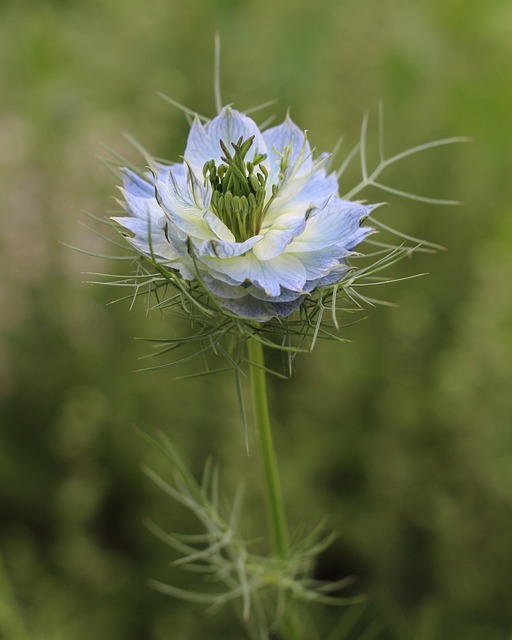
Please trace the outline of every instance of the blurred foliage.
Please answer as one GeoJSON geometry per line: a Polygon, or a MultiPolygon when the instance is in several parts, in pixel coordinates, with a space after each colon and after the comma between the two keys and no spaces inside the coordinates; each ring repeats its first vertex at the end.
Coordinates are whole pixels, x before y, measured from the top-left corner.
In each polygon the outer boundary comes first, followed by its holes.
{"type": "Polygon", "coordinates": [[[203,617],[200,607],[171,600],[147,588],[147,577],[186,585],[190,578],[169,567],[170,553],[142,525],[146,516],[174,531],[187,531],[186,516],[139,474],[141,461],[166,472],[156,454],[144,447],[132,424],[151,432],[161,427],[198,474],[209,455],[221,464],[223,485],[230,496],[239,480],[247,486],[246,515],[254,531],[262,531],[257,458],[246,456],[232,378],[226,375],[178,382],[173,377],[191,370],[133,374],[147,347],[129,336],[159,337],[187,330],[166,318],[123,304],[108,306],[110,290],[80,286],[81,272],[119,270],[119,263],[93,259],[63,247],[61,241],[103,253],[108,248],[90,233],[73,204],[101,216],[111,206],[115,182],[96,160],[104,144],[141,163],[121,133],[128,129],[153,153],[175,161],[183,149],[188,129],[182,114],[154,95],[157,89],[200,112],[213,115],[212,56],[214,30],[221,31],[223,99],[243,109],[276,97],[279,118],[290,108],[320,150],[330,149],[343,132],[346,150],[357,141],[362,112],[384,102],[386,145],[389,152],[448,135],[474,135],[474,144],[431,151],[390,172],[388,184],[427,195],[463,199],[462,208],[441,208],[391,198],[380,219],[407,232],[446,245],[448,252],[419,256],[393,270],[396,277],[428,270],[429,277],[393,285],[385,293],[400,309],[371,308],[368,319],[342,331],[354,344],[336,347],[320,345],[314,354],[298,358],[292,381],[273,380],[271,393],[291,525],[313,527],[327,514],[327,526],[339,530],[336,542],[320,559],[317,578],[357,577],[355,591],[370,594],[367,608],[318,612],[310,638],[507,640],[512,629],[512,424],[512,255],[512,118],[512,5],[506,0],[312,1],[140,0],[4,0],[0,6],[0,303],[0,551],[5,564],[0,581],[0,636],[9,639],[175,640],[202,637],[241,638],[242,634],[231,613],[203,617]]]}

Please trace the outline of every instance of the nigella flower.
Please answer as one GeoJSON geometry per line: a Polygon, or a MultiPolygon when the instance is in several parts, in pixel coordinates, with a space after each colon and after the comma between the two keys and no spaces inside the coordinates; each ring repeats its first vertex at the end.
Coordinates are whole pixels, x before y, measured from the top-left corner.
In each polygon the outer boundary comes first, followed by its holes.
{"type": "Polygon", "coordinates": [[[123,204],[128,216],[113,218],[130,232],[130,241],[139,252],[178,274],[184,281],[199,281],[219,307],[240,317],[262,322],[291,314],[316,288],[340,282],[349,270],[345,260],[373,229],[361,225],[373,207],[339,199],[336,174],[328,174],[325,168],[327,153],[315,159],[306,135],[288,117],[280,125],[261,131],[251,118],[227,106],[216,117],[205,125],[196,117],[191,128],[182,162],[167,166],[151,162],[151,171],[139,175],[128,169],[123,170],[123,204]]]}

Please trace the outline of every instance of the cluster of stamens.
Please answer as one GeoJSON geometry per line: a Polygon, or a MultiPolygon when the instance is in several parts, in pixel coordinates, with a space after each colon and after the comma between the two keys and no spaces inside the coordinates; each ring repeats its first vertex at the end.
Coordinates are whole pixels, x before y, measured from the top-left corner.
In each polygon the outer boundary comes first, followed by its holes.
{"type": "Polygon", "coordinates": [[[267,156],[263,154],[256,154],[252,161],[245,161],[246,156],[254,141],[254,135],[244,141],[242,136],[236,143],[230,143],[235,153],[230,153],[224,142],[220,139],[220,146],[224,154],[221,158],[224,164],[216,165],[214,159],[204,163],[203,172],[205,185],[209,182],[212,189],[211,208],[217,217],[224,222],[232,232],[237,242],[242,242],[259,233],[266,208],[265,201],[268,172],[263,163],[267,156]]]}

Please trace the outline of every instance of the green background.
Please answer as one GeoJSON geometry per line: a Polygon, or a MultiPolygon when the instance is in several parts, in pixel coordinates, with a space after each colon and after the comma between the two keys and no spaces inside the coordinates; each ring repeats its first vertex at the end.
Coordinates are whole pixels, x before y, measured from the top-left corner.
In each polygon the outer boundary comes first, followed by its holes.
{"type": "MultiPolygon", "coordinates": [[[[193,531],[193,523],[140,474],[142,461],[165,471],[165,465],[131,428],[162,429],[197,473],[209,455],[221,465],[223,488],[229,496],[241,480],[248,488],[246,516],[255,530],[263,531],[256,449],[247,459],[232,380],[224,376],[176,382],[175,376],[195,369],[132,374],[148,347],[130,336],[164,337],[184,331],[169,318],[145,314],[143,303],[129,313],[127,304],[106,306],[116,292],[80,284],[86,271],[116,272],[125,264],[91,258],[65,248],[61,241],[105,254],[110,248],[85,228],[75,205],[100,216],[113,207],[116,181],[97,160],[107,144],[137,163],[143,162],[122,135],[128,129],[155,155],[177,160],[184,147],[188,128],[183,115],[155,95],[156,89],[209,116],[214,114],[212,80],[214,31],[221,32],[223,98],[242,110],[275,97],[279,119],[288,109],[319,150],[329,150],[343,133],[345,153],[358,139],[362,113],[370,110],[370,153],[376,151],[376,111],[382,99],[388,153],[444,136],[471,135],[475,142],[428,152],[389,171],[388,184],[430,196],[463,200],[463,207],[435,207],[390,197],[379,218],[403,231],[445,245],[447,252],[420,255],[392,269],[397,277],[428,270],[427,278],[401,282],[378,293],[400,307],[369,309],[366,320],[342,331],[352,344],[319,346],[312,355],[298,357],[292,381],[272,380],[271,401],[291,528],[314,526],[323,518],[339,535],[317,568],[320,577],[357,576],[355,592],[367,592],[370,600],[351,635],[335,634],[331,638],[508,640],[512,631],[512,204],[512,4],[507,0],[276,1],[4,0],[0,6],[0,550],[5,566],[0,586],[0,637],[62,640],[152,640],[244,637],[230,610],[204,617],[201,606],[174,601],[147,588],[148,576],[186,586],[191,578],[168,566],[174,556],[143,527],[146,516],[174,531],[193,531]],[[29,626],[28,636],[17,631],[16,608],[29,626]]],[[[311,637],[325,638],[344,611],[317,612],[311,637]]],[[[357,165],[344,181],[349,188],[357,179],[357,165]]]]}

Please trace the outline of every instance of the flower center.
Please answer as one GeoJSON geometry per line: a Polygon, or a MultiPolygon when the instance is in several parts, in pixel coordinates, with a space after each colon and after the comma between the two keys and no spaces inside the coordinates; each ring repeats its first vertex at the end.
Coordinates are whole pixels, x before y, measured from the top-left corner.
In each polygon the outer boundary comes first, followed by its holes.
{"type": "Polygon", "coordinates": [[[224,142],[220,140],[220,146],[224,154],[220,159],[224,162],[217,167],[213,159],[205,163],[203,169],[205,185],[210,182],[212,189],[211,209],[219,219],[223,221],[232,232],[237,242],[242,242],[257,234],[260,230],[266,209],[265,205],[266,187],[268,172],[266,168],[262,163],[266,158],[266,154],[256,154],[251,162],[245,161],[246,156],[254,141],[254,135],[244,141],[242,136],[236,143],[230,143],[234,150],[231,154],[224,142]]]}

